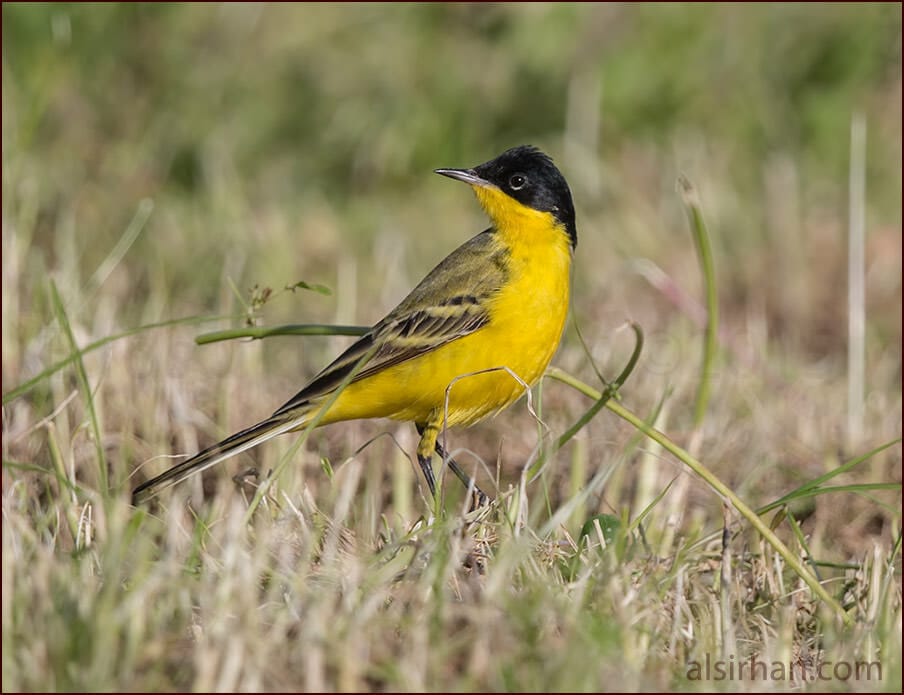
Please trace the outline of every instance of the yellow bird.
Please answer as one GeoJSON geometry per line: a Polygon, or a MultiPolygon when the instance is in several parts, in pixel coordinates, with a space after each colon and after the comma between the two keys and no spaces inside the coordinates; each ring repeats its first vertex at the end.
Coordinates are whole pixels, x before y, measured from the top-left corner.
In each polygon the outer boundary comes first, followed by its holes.
{"type": "MultiPolygon", "coordinates": [[[[385,417],[414,423],[421,437],[416,454],[432,495],[436,492],[431,460],[434,451],[447,458],[437,438],[442,427],[472,424],[509,406],[540,378],[559,345],[569,306],[570,274],[577,237],[573,200],[566,180],[548,156],[532,146],[518,146],[473,169],[436,169],[436,173],[470,184],[492,225],[453,251],[422,280],[401,303],[268,418],[221,441],[135,488],[132,501],[138,504],[190,476],[283,433],[305,428],[345,381],[349,381],[320,419],[318,426],[352,419],[385,417]]],[[[451,459],[450,468],[467,485],[474,484],[451,459]]],[[[487,497],[475,488],[481,502],[487,497]]]]}

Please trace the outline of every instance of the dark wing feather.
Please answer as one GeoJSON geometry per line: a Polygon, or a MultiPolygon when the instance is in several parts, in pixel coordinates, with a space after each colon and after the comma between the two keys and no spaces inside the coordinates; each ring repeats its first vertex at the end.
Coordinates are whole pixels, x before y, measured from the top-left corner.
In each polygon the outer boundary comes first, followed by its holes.
{"type": "Polygon", "coordinates": [[[492,229],[486,230],[459,247],[427,275],[398,306],[322,371],[303,389],[273,414],[279,415],[335,390],[368,352],[377,347],[371,358],[354,377],[353,382],[363,379],[387,368],[422,355],[479,329],[489,321],[487,302],[507,281],[507,252],[499,244],[492,229]]]}

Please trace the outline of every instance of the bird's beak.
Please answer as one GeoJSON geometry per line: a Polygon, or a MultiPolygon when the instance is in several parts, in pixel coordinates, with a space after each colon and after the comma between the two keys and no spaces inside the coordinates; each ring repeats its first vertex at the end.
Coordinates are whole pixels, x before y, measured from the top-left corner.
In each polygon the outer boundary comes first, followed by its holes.
{"type": "Polygon", "coordinates": [[[473,186],[487,187],[492,185],[486,180],[479,176],[474,169],[458,169],[445,168],[433,170],[438,174],[467,183],[473,186]]]}

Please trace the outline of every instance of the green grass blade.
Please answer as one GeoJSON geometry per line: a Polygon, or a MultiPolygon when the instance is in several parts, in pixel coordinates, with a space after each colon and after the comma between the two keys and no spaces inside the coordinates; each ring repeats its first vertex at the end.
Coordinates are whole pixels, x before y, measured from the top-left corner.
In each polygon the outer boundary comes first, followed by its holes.
{"type": "Polygon", "coordinates": [[[639,527],[644,520],[652,511],[671,488],[677,478],[673,478],[654,498],[631,523],[627,531],[632,532],[639,527]]]}
{"type": "MultiPolygon", "coordinates": [[[[840,604],[832,597],[813,575],[749,506],[702,463],[660,431],[652,427],[626,408],[610,399],[605,405],[608,409],[631,424],[637,429],[671,453],[700,477],[707,485],[731,504],[777,552],[791,569],[809,586],[811,590],[847,624],[851,620],[840,604]]],[[[602,395],[595,389],[559,369],[549,370],[548,375],[572,386],[589,397],[598,400],[602,395]]]]}
{"type": "Polygon", "coordinates": [[[92,292],[101,286],[125,256],[147,224],[154,207],[153,200],[145,198],[140,202],[134,216],[119,239],[105,259],[100,263],[88,282],[88,291],[92,292]]]}
{"type": "Polygon", "coordinates": [[[94,394],[89,382],[84,363],[55,282],[51,279],[50,283],[51,301],[55,315],[66,337],[73,354],[77,355],[74,363],[79,383],[83,393],[96,449],[98,474],[98,482],[102,496],[106,498],[109,492],[108,485],[107,465],[102,442],[100,424],[98,419],[94,401],[94,394]]]}
{"type": "Polygon", "coordinates": [[[681,176],[678,183],[684,204],[686,208],[700,264],[705,291],[707,315],[700,380],[698,386],[694,412],[694,425],[699,428],[704,420],[710,397],[712,376],[718,347],[718,303],[713,255],[708,233],[703,217],[696,190],[686,177],[681,176]]]}
{"type": "Polygon", "coordinates": [[[64,475],[57,471],[34,464],[30,464],[11,460],[3,459],[2,466],[9,470],[18,470],[26,472],[33,472],[41,476],[52,476],[62,486],[73,492],[79,493],[84,492],[82,488],[74,484],[64,475]]]}
{"type": "Polygon", "coordinates": [[[3,394],[2,401],[4,405],[34,389],[37,385],[51,376],[89,353],[113,342],[151,330],[179,325],[203,323],[221,320],[229,317],[219,316],[191,316],[142,325],[97,340],[78,350],[73,352],[65,358],[55,363],[20,385],[3,394]]]}
{"type": "Polygon", "coordinates": [[[365,335],[371,327],[363,326],[331,325],[327,324],[289,324],[280,326],[262,327],[246,326],[239,328],[210,332],[197,336],[195,340],[196,344],[203,345],[223,341],[244,338],[260,339],[275,336],[326,335],[333,336],[337,335],[358,336],[365,335]]]}
{"type": "Polygon", "coordinates": [[[580,431],[605,405],[610,398],[617,394],[618,389],[624,384],[636,366],[643,348],[644,342],[643,332],[639,324],[631,322],[631,327],[635,335],[635,346],[626,365],[618,376],[604,391],[592,406],[580,416],[576,422],[557,439],[551,450],[542,454],[528,472],[528,479],[532,480],[543,467],[549,456],[558,451],[580,431]]]}
{"type": "MultiPolygon", "coordinates": [[[[757,514],[765,514],[795,499],[806,497],[808,493],[813,494],[823,494],[815,490],[838,491],[860,486],[838,486],[826,488],[820,487],[825,483],[863,463],[879,453],[898,443],[902,440],[898,437],[867,452],[808,482],[778,499],[758,509],[757,514]]],[[[900,484],[890,484],[891,488],[886,487],[882,484],[876,484],[880,486],[872,489],[893,489],[900,488],[900,484]]]]}

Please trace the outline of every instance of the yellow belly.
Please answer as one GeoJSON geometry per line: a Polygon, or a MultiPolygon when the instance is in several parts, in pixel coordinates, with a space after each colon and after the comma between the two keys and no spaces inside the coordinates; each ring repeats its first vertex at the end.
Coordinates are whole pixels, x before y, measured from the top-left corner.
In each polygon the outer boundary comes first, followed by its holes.
{"type": "Polygon", "coordinates": [[[468,425],[511,404],[526,391],[524,385],[502,368],[507,368],[530,386],[540,378],[558,347],[568,312],[571,252],[564,234],[550,226],[547,233],[514,246],[509,265],[509,281],[489,305],[490,321],[477,331],[424,354],[349,385],[326,414],[321,424],[361,418],[385,417],[423,423],[437,410],[445,413],[448,426],[468,425]],[[498,371],[468,376],[474,373],[491,369],[498,371]]]}

